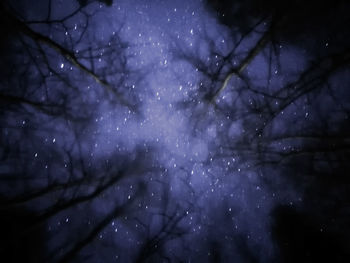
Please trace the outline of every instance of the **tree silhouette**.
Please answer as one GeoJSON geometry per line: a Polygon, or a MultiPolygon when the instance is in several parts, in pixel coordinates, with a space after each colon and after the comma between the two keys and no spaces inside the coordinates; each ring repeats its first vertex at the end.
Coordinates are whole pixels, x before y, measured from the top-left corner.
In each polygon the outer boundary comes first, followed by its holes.
{"type": "MultiPolygon", "coordinates": [[[[343,262],[348,256],[348,240],[340,229],[347,231],[344,224],[349,223],[345,212],[349,198],[349,180],[346,173],[350,151],[348,131],[349,109],[349,94],[346,83],[350,62],[349,37],[345,25],[348,20],[342,13],[350,7],[343,1],[327,1],[323,3],[294,1],[283,3],[278,1],[207,1],[209,12],[213,11],[224,26],[222,34],[206,30],[202,31],[194,49],[188,49],[178,42],[175,46],[177,60],[188,62],[201,75],[197,85],[193,88],[187,100],[178,104],[181,109],[192,109],[193,129],[199,137],[212,125],[220,124],[211,148],[213,159],[224,161],[231,157],[238,162],[229,169],[247,173],[257,173],[268,187],[274,192],[279,192],[281,178],[300,191],[299,204],[282,204],[276,207],[271,215],[276,220],[271,223],[274,240],[281,251],[274,256],[277,262],[325,262],[332,260],[343,262]],[[287,57],[295,55],[294,61],[287,57]]],[[[264,261],[254,257],[254,252],[248,250],[249,262],[264,261]]]]}
{"type": "MultiPolygon", "coordinates": [[[[125,21],[107,22],[108,28],[102,29],[100,22],[108,16],[116,1],[51,1],[39,1],[28,9],[27,2],[2,1],[0,5],[0,126],[0,192],[1,252],[8,262],[111,262],[117,260],[124,262],[328,262],[344,262],[349,256],[349,178],[347,174],[350,154],[349,97],[350,34],[347,28],[349,4],[345,1],[287,1],[205,1],[205,16],[216,18],[212,25],[204,21],[190,45],[169,30],[168,35],[172,65],[160,74],[176,76],[184,96],[177,100],[167,92],[163,103],[157,94],[155,100],[160,102],[152,110],[152,81],[157,82],[157,68],[151,59],[149,65],[139,61],[140,48],[125,30],[125,21]],[[129,134],[143,134],[141,126],[149,120],[149,114],[162,103],[184,119],[175,118],[178,126],[186,122],[186,129],[178,129],[188,140],[181,151],[181,139],[168,136],[166,140],[174,140],[175,150],[158,143],[159,139],[148,135],[128,138],[129,134]],[[131,125],[124,134],[119,130],[130,118],[142,124],[136,128],[131,125]]],[[[174,134],[170,125],[161,132],[174,134]]],[[[161,66],[171,64],[167,59],[161,66]]]]}

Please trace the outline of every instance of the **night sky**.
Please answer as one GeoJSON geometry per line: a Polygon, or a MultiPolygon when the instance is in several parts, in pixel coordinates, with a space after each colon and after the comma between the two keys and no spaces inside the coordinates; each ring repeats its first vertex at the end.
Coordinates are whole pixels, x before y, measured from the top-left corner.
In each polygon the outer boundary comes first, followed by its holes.
{"type": "Polygon", "coordinates": [[[350,29],[350,4],[346,1],[306,1],[150,0],[73,0],[7,0],[0,5],[0,262],[350,262],[350,29]]]}

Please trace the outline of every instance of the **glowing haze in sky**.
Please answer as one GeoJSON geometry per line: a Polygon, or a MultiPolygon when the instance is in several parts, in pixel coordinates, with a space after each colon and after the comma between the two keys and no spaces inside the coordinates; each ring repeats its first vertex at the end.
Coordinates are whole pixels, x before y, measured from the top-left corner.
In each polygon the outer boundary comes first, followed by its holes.
{"type": "MultiPolygon", "coordinates": [[[[16,202],[15,210],[6,210],[10,218],[15,214],[12,226],[26,226],[27,217],[18,212],[20,208],[40,215],[33,220],[35,237],[44,244],[37,251],[24,243],[25,248],[54,262],[151,262],[293,262],[283,259],[284,254],[292,253],[288,242],[298,240],[297,235],[276,227],[282,214],[287,222],[301,222],[303,228],[311,231],[322,245],[329,240],[338,240],[328,233],[337,232],[347,221],[337,221],[337,217],[320,211],[329,204],[315,193],[330,192],[342,201],[347,199],[345,183],[339,191],[337,182],[331,192],[311,171],[330,169],[326,160],[335,158],[323,152],[335,151],[340,144],[345,157],[349,150],[348,136],[342,133],[348,129],[349,93],[342,85],[349,81],[347,35],[331,39],[320,30],[306,37],[306,45],[301,45],[299,36],[290,29],[290,36],[269,36],[276,42],[259,50],[241,71],[227,79],[227,86],[211,100],[207,98],[222,87],[231,68],[236,68],[269,28],[269,20],[252,19],[257,26],[251,31],[227,26],[226,16],[213,7],[221,1],[150,0],[116,1],[109,7],[99,0],[84,6],[84,1],[52,1],[51,18],[64,17],[81,4],[85,11],[76,13],[63,24],[37,23],[47,17],[47,1],[19,1],[12,4],[31,29],[65,46],[81,63],[80,67],[42,40],[32,41],[33,36],[17,25],[17,29],[26,35],[21,41],[11,41],[13,49],[24,46],[23,52],[11,57],[16,72],[22,72],[19,65],[28,63],[26,92],[12,84],[1,84],[0,100],[5,101],[1,116],[3,149],[0,171],[4,178],[9,174],[27,175],[32,181],[21,179],[15,183],[4,183],[1,189],[2,203],[16,202]],[[86,67],[111,85],[118,95],[116,100],[93,75],[85,74],[81,67],[86,67]],[[302,220],[298,213],[315,210],[323,216],[315,224],[312,215],[302,220]],[[46,110],[50,103],[67,103],[66,112],[46,110]],[[28,189],[50,189],[26,200],[28,189]],[[330,147],[318,154],[317,143],[320,138],[330,147]],[[312,93],[315,87],[324,85],[321,80],[327,79],[327,89],[312,93]],[[314,58],[321,58],[321,62],[307,70],[314,58]],[[5,147],[9,153],[23,154],[7,160],[5,147]],[[24,196],[25,201],[17,206],[16,194],[24,196]],[[45,102],[44,110],[29,101],[45,102]],[[338,50],[345,50],[342,56],[328,55],[338,50]],[[319,201],[324,207],[318,211],[313,205],[319,201]],[[8,96],[23,96],[26,100],[14,99],[8,96]],[[21,107],[11,105],[17,101],[21,103],[21,107]],[[312,174],[305,179],[300,174],[312,174]],[[307,154],[315,153],[314,160],[307,154]],[[84,14],[93,14],[88,20],[84,14]],[[47,80],[40,83],[44,75],[47,80]],[[124,101],[131,101],[132,107],[124,101]]],[[[18,83],[4,80],[15,78],[13,73],[1,75],[2,83],[18,83]]],[[[335,241],[331,244],[345,252],[346,247],[335,241]]],[[[8,236],[15,240],[22,237],[9,232],[8,236]]],[[[341,173],[337,165],[329,174],[341,173]]],[[[12,221],[6,217],[1,221],[4,226],[12,221]]],[[[314,255],[312,248],[306,255],[314,255]]],[[[300,254],[305,249],[297,247],[300,254]]]]}

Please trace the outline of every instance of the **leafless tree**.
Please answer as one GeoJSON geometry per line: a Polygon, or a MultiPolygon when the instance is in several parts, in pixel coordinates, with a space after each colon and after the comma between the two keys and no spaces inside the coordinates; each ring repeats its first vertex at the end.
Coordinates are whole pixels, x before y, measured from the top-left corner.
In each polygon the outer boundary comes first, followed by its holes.
{"type": "Polygon", "coordinates": [[[41,7],[31,13],[9,1],[2,2],[0,8],[2,38],[1,43],[1,75],[0,79],[1,121],[0,177],[1,183],[1,216],[2,230],[5,234],[1,239],[1,252],[14,262],[22,261],[33,262],[68,262],[86,256],[89,252],[80,252],[91,245],[113,220],[135,213],[136,202],[149,193],[144,183],[150,173],[156,176],[158,172],[151,151],[145,148],[139,148],[130,153],[114,149],[108,157],[94,156],[93,135],[95,131],[91,127],[96,120],[98,107],[102,101],[131,114],[138,114],[138,97],[133,85],[142,79],[143,73],[130,66],[131,45],[121,38],[122,23],[104,38],[97,38],[94,29],[94,18],[101,9],[97,1],[73,1],[64,8],[64,14],[58,12],[60,1],[45,1],[46,7],[41,7]],[[102,203],[106,206],[100,213],[94,215],[94,208],[102,203]]]}
{"type": "MultiPolygon", "coordinates": [[[[278,1],[207,1],[209,12],[214,12],[222,26],[220,31],[211,32],[204,24],[192,49],[177,41],[173,48],[175,59],[189,64],[199,75],[198,83],[192,83],[186,100],[178,103],[179,108],[186,110],[192,115],[193,132],[200,137],[214,127],[216,133],[215,138],[211,143],[211,161],[226,164],[220,160],[234,159],[236,164],[226,167],[233,173],[247,174],[256,173],[262,182],[274,192],[278,192],[280,179],[289,181],[292,186],[305,193],[300,199],[304,202],[296,216],[309,221],[303,225],[298,237],[284,233],[282,229],[291,227],[286,219],[283,207],[276,208],[274,229],[277,229],[274,236],[282,247],[282,261],[288,262],[299,261],[308,253],[296,244],[309,234],[308,247],[311,251],[308,256],[310,261],[322,258],[331,258],[332,253],[337,253],[339,262],[348,256],[347,238],[338,230],[347,222],[346,209],[350,196],[344,192],[349,190],[349,180],[346,172],[350,155],[349,132],[349,109],[348,74],[350,63],[349,35],[344,25],[348,19],[343,14],[344,10],[349,10],[349,5],[343,1],[322,3],[316,7],[314,0],[307,4],[299,1],[290,1],[287,8],[278,1]],[[318,235],[311,231],[326,231],[326,235],[337,244],[317,255],[319,248],[327,246],[326,238],[319,242],[312,242],[318,239],[318,235]],[[289,248],[283,247],[282,242],[289,242],[289,248]]],[[[285,208],[292,214],[294,210],[293,206],[285,208]]]]}
{"type": "Polygon", "coordinates": [[[139,262],[200,260],[215,262],[231,260],[234,253],[237,260],[255,262],[301,261],[308,255],[308,260],[325,259],[330,261],[335,250],[338,262],[349,256],[348,225],[349,180],[347,173],[350,154],[349,93],[350,36],[345,24],[349,20],[345,14],[349,6],[344,0],[315,6],[315,2],[290,1],[287,9],[278,1],[206,1],[208,10],[221,24],[214,33],[204,25],[191,49],[178,41],[172,51],[175,60],[187,63],[199,79],[197,83],[190,83],[185,99],[177,105],[190,118],[194,137],[202,137],[207,133],[215,133],[214,139],[210,140],[208,158],[199,164],[206,168],[219,167],[221,171],[211,174],[212,185],[220,185],[227,174],[240,174],[243,181],[253,173],[271,192],[282,193],[279,182],[283,180],[300,191],[301,206],[281,205],[272,212],[273,223],[269,227],[280,251],[276,256],[263,251],[244,231],[236,232],[235,218],[241,211],[222,197],[219,204],[208,204],[201,198],[206,194],[193,186],[191,168],[179,167],[172,179],[154,155],[159,150],[142,143],[131,150],[116,147],[101,154],[95,141],[98,132],[95,123],[101,120],[98,111],[101,105],[134,116],[141,116],[138,84],[148,72],[132,65],[132,45],[122,37],[123,22],[99,38],[96,33],[96,18],[108,9],[113,1],[72,1],[60,12],[60,1],[48,0],[39,9],[26,10],[24,5],[14,5],[10,0],[0,3],[0,56],[0,220],[3,236],[0,240],[0,250],[14,261],[38,262],[107,261],[114,259],[139,262]],[[288,231],[300,226],[300,231],[288,231]],[[261,254],[267,255],[265,261],[261,259],[261,254]],[[177,183],[180,190],[172,190],[177,183]],[[199,232],[196,222],[203,228],[199,232]]]}

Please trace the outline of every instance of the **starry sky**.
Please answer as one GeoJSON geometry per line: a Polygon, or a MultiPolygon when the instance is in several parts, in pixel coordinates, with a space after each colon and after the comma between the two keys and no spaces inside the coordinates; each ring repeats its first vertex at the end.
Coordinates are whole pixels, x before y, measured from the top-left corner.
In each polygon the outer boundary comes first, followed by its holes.
{"type": "Polygon", "coordinates": [[[1,239],[2,253],[16,262],[27,259],[31,262],[322,262],[327,259],[342,262],[349,257],[349,180],[346,173],[350,154],[349,95],[350,36],[346,29],[348,4],[342,0],[316,6],[314,0],[300,9],[301,1],[291,2],[288,10],[277,1],[227,1],[197,0],[70,1],[66,0],[36,1],[17,0],[2,5],[0,87],[1,113],[0,163],[1,239]]]}

